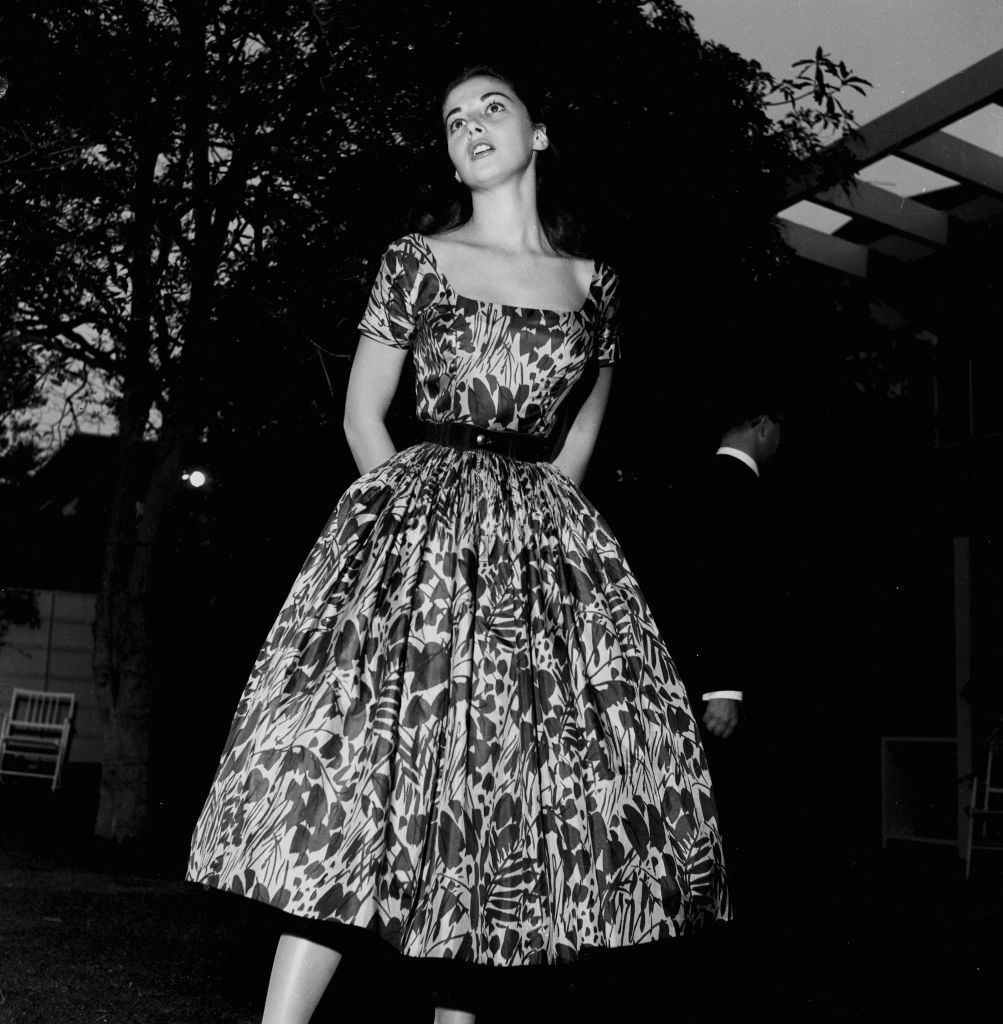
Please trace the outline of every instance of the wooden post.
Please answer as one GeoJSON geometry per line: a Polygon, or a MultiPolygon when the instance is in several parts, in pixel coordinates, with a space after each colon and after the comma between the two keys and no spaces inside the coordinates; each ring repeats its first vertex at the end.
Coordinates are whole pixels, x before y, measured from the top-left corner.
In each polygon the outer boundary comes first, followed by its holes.
{"type": "Polygon", "coordinates": [[[56,598],[56,594],[54,590],[50,594],[50,600],[49,604],[47,638],[45,652],[45,659],[43,679],[43,692],[47,692],[49,685],[54,625],[56,598]]]}
{"type": "MultiPolygon", "coordinates": [[[[972,704],[970,693],[971,671],[971,537],[955,537],[953,541],[954,581],[954,628],[956,708],[957,770],[959,780],[970,776],[974,770],[972,704]]],[[[958,852],[961,857],[969,826],[964,799],[958,798],[958,852]]],[[[967,790],[961,789],[959,794],[967,790]]]]}

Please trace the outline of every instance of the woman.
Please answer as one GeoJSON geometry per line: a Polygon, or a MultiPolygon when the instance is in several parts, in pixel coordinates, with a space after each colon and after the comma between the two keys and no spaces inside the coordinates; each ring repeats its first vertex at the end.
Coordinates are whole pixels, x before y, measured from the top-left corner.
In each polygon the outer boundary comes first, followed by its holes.
{"type": "MultiPolygon", "coordinates": [[[[541,220],[537,169],[549,146],[546,124],[535,118],[510,80],[483,66],[467,71],[447,89],[441,113],[449,158],[470,199],[467,219],[435,234],[408,234],[387,249],[365,314],[346,398],[345,432],[362,476],[341,499],[266,641],[237,712],[215,784],[195,833],[190,878],[277,905],[296,919],[332,921],[373,930],[407,956],[503,965],[572,961],[588,947],[619,947],[680,935],[728,914],[720,844],[705,762],[683,688],[615,538],[579,489],[599,429],[619,348],[616,275],[606,265],[569,254],[554,221],[541,220]],[[418,413],[427,440],[397,452],[383,422],[409,349],[416,358],[418,413]],[[546,442],[576,382],[591,382],[553,458],[546,442]]],[[[263,1024],[307,1022],[341,955],[293,926],[278,943],[263,1024]]],[[[436,1020],[473,1020],[470,1015],[439,1007],[436,1020]]]]}

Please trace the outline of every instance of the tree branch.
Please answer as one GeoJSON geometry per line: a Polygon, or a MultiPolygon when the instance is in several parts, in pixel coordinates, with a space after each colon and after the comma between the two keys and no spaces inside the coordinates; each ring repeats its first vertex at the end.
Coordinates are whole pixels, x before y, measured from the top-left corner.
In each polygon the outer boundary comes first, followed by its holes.
{"type": "Polygon", "coordinates": [[[114,376],[118,376],[122,370],[112,353],[95,348],[86,342],[72,324],[66,323],[56,326],[39,322],[24,328],[24,333],[34,339],[36,343],[63,356],[78,360],[86,365],[114,376]],[[41,335],[45,342],[37,341],[36,335],[41,335]]]}

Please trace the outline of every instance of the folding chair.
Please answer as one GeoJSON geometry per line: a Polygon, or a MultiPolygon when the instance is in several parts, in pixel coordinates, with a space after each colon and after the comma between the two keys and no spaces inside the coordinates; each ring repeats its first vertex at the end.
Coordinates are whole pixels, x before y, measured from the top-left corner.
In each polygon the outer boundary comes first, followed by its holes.
{"type": "Polygon", "coordinates": [[[15,688],[12,693],[10,707],[0,727],[0,781],[7,776],[11,776],[50,780],[53,792],[59,787],[62,769],[66,756],[77,696],[71,693],[56,693],[15,688]]]}
{"type": "Polygon", "coordinates": [[[1003,851],[1003,785],[994,784],[994,758],[1003,752],[1003,726],[999,726],[990,733],[987,743],[988,749],[986,774],[982,790],[981,805],[979,801],[979,777],[973,777],[971,802],[965,813],[969,816],[969,830],[966,854],[965,879],[970,877],[973,850],[994,850],[1003,851]],[[975,842],[977,828],[980,841],[975,842]]]}

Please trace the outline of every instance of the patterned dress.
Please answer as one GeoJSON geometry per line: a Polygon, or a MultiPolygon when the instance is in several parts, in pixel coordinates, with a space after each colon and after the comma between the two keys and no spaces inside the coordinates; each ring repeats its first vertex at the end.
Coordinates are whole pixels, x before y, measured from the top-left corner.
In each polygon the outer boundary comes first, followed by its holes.
{"type": "MultiPolygon", "coordinates": [[[[505,965],[575,960],[585,947],[621,947],[684,934],[730,914],[716,815],[706,764],[687,697],[621,548],[587,497],[554,466],[425,442],[401,451],[351,484],[309,555],[260,653],[236,713],[214,784],[195,831],[188,875],[197,882],[260,900],[304,918],[339,922],[373,930],[406,955],[505,965]]],[[[389,246],[359,329],[375,341],[413,350],[418,417],[537,434],[549,433],[569,392],[593,361],[605,366],[619,359],[616,275],[598,263],[585,306],[573,313],[519,308],[458,296],[440,272],[422,235],[409,235],[389,246]]]]}

